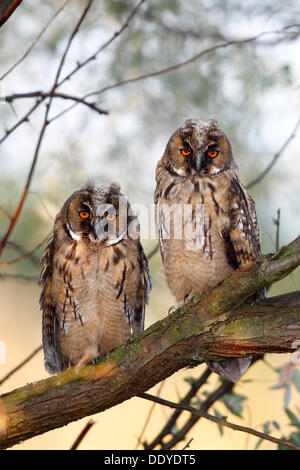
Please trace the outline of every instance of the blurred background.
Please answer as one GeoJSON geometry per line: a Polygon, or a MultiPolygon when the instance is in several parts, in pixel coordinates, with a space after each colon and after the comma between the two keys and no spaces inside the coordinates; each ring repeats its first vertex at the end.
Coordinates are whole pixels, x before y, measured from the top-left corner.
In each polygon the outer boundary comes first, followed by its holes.
{"type": "MultiPolygon", "coordinates": [[[[56,214],[68,196],[89,178],[100,184],[118,180],[131,203],[151,206],[155,184],[155,168],[173,131],[187,118],[198,117],[205,120],[215,116],[230,139],[243,183],[247,185],[269,165],[285,143],[289,141],[270,172],[257,184],[251,186],[250,191],[256,202],[264,253],[276,251],[276,219],[280,208],[279,245],[289,243],[300,232],[300,129],[296,128],[300,115],[300,24],[293,27],[300,15],[300,6],[298,0],[252,0],[247,2],[208,0],[145,0],[122,32],[106,44],[125,24],[138,2],[131,1],[97,0],[92,5],[72,43],[63,65],[61,79],[75,71],[59,88],[60,92],[80,98],[91,93],[87,100],[110,114],[103,115],[80,103],[66,111],[76,101],[54,98],[49,115],[50,122],[43,138],[28,195],[17,223],[0,259],[0,340],[5,343],[6,354],[5,363],[0,365],[0,379],[41,343],[41,316],[38,303],[40,290],[37,285],[40,258],[56,214]],[[191,58],[211,47],[210,52],[177,69],[127,83],[123,81],[162,70],[191,58]],[[248,43],[241,40],[272,31],[248,43]],[[13,263],[9,262],[32,251],[32,255],[13,263]]],[[[13,131],[14,127],[36,103],[37,97],[15,98],[5,101],[5,97],[16,94],[51,90],[60,61],[68,40],[87,2],[82,0],[56,1],[26,0],[0,29],[0,233],[4,234],[21,196],[37,145],[44,119],[46,99],[13,131]]],[[[216,405],[217,412],[230,416],[234,422],[262,430],[266,422],[277,421],[271,432],[280,436],[288,432],[287,416],[283,409],[284,404],[296,410],[300,392],[291,382],[271,390],[278,382],[277,368],[289,362],[290,356],[269,355],[248,371],[235,390],[244,397],[242,417],[232,416],[223,402],[216,405]]],[[[93,418],[97,421],[79,447],[83,449],[133,449],[136,445],[152,404],[134,398],[93,418]]],[[[190,449],[253,449],[259,439],[224,428],[222,437],[217,425],[201,420],[189,433],[190,449]]],[[[146,318],[146,327],[165,316],[174,301],[166,286],[161,270],[160,254],[156,253],[149,262],[154,284],[146,318]]],[[[24,442],[15,449],[68,449],[87,421],[86,419],[24,442]]],[[[1,393],[48,376],[43,366],[43,357],[41,352],[0,387],[1,393]]],[[[181,371],[165,381],[160,395],[176,402],[190,388],[186,377],[198,377],[205,366],[181,371]]],[[[150,441],[159,432],[170,411],[157,404],[142,439],[150,441]]],[[[300,275],[299,269],[271,288],[269,295],[275,295],[299,289],[300,275]]],[[[158,241],[145,237],[142,241],[146,253],[150,253],[158,241]]],[[[213,390],[219,380],[216,376],[211,376],[205,392],[213,390]]],[[[260,448],[272,449],[275,445],[265,441],[260,448]]]]}

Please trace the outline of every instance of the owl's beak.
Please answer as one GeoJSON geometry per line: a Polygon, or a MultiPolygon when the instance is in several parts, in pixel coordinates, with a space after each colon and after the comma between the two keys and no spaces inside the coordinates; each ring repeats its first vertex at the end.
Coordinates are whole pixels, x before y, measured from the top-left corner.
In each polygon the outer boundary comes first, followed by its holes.
{"type": "Polygon", "coordinates": [[[194,162],[194,167],[198,173],[201,169],[202,169],[204,161],[204,156],[203,152],[200,151],[195,154],[193,164],[194,162]]]}
{"type": "Polygon", "coordinates": [[[94,223],[93,228],[93,233],[96,239],[98,239],[101,241],[107,239],[108,235],[107,230],[107,226],[101,218],[97,217],[94,223]]]}

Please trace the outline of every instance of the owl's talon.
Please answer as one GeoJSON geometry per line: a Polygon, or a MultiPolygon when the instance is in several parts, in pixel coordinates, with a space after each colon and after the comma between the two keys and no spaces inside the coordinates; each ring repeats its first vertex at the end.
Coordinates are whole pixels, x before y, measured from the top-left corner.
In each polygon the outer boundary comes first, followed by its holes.
{"type": "Polygon", "coordinates": [[[170,307],[168,311],[168,315],[174,313],[175,312],[177,308],[176,309],[176,305],[174,305],[170,307]]]}

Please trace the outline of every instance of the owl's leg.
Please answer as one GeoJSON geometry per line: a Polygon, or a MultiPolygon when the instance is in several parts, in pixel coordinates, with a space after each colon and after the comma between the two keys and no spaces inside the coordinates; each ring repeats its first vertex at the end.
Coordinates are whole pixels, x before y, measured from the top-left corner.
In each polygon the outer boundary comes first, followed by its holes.
{"type": "Polygon", "coordinates": [[[78,362],[75,367],[75,372],[78,373],[82,367],[89,363],[90,362],[99,355],[98,349],[97,345],[93,346],[90,346],[86,348],[81,358],[78,362]]]}
{"type": "Polygon", "coordinates": [[[176,310],[180,308],[184,305],[190,302],[195,295],[196,294],[190,293],[184,297],[183,301],[180,301],[178,302],[174,305],[169,308],[168,313],[169,314],[173,313],[176,310]]]}

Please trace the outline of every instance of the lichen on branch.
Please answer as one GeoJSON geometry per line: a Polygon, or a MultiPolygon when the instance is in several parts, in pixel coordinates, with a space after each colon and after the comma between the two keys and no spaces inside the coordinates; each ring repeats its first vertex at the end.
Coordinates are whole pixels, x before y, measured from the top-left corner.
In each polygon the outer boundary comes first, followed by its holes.
{"type": "Polygon", "coordinates": [[[247,272],[236,271],[212,290],[192,299],[189,303],[154,324],[140,335],[130,339],[124,344],[101,359],[97,364],[84,367],[78,372],[71,368],[58,375],[25,386],[0,396],[1,419],[5,424],[0,435],[0,448],[6,448],[26,439],[59,427],[88,415],[103,411],[145,391],[183,367],[194,366],[208,360],[221,360],[229,356],[245,356],[254,353],[279,353],[294,352],[295,342],[300,340],[300,291],[255,303],[246,300],[255,292],[283,278],[300,264],[300,237],[274,255],[262,256],[257,265],[247,272]]]}

